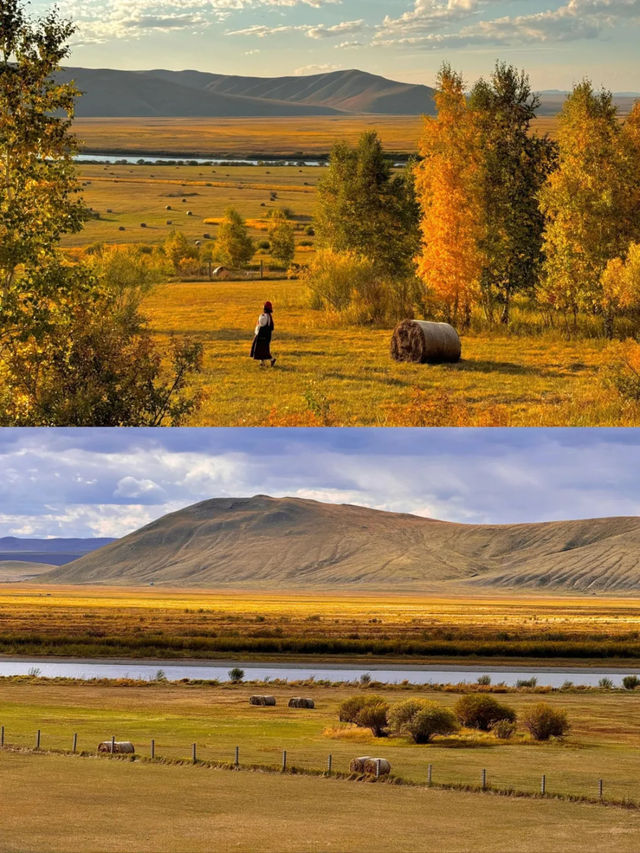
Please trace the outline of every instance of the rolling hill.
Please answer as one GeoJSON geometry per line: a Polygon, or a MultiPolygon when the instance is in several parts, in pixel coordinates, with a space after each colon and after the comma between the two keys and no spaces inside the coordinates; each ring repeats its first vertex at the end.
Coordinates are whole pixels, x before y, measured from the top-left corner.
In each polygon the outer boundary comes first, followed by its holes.
{"type": "Polygon", "coordinates": [[[36,564],[41,563],[57,566],[67,563],[114,541],[110,538],[82,539],[67,539],[63,538],[45,539],[22,539],[15,537],[0,538],[0,562],[4,563],[17,561],[36,564]]]}
{"type": "Polygon", "coordinates": [[[43,579],[50,583],[130,585],[154,584],[171,586],[306,589],[339,588],[388,591],[419,590],[462,584],[468,587],[565,590],[576,592],[640,590],[640,518],[634,517],[507,525],[463,525],[346,505],[325,504],[303,499],[258,497],[209,500],[172,513],[115,542],[48,573],[43,579]]]}
{"type": "Polygon", "coordinates": [[[192,71],[171,71],[167,70],[131,71],[100,69],[67,68],[57,76],[64,81],[73,80],[84,95],[77,101],[77,118],[105,117],[270,117],[343,115],[348,114],[407,115],[433,114],[434,110],[433,90],[425,86],[401,83],[357,70],[341,71],[305,76],[266,78],[231,76],[192,71]]]}

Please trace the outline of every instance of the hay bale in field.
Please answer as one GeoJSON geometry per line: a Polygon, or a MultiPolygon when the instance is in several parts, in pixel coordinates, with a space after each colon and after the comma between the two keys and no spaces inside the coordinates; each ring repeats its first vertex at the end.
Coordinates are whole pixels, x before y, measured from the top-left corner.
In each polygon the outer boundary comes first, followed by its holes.
{"type": "Polygon", "coordinates": [[[433,364],[442,363],[453,363],[459,361],[461,354],[461,343],[457,332],[450,324],[413,320],[406,320],[398,324],[394,330],[391,342],[391,355],[395,361],[433,364]]]}
{"type": "Polygon", "coordinates": [[[377,772],[378,763],[379,761],[379,771],[380,775],[388,775],[391,770],[391,766],[389,760],[374,758],[368,758],[364,764],[364,774],[376,776],[377,772]]]}
{"type": "Polygon", "coordinates": [[[130,742],[117,742],[113,743],[110,741],[104,741],[98,745],[98,752],[101,753],[126,754],[135,754],[135,746],[130,742]]]}
{"type": "Polygon", "coordinates": [[[352,759],[349,766],[350,773],[364,773],[366,763],[371,760],[369,756],[365,756],[352,759]]]}
{"type": "Polygon", "coordinates": [[[250,697],[249,702],[251,705],[260,706],[276,706],[276,701],[275,697],[271,696],[265,696],[255,695],[250,697]]]}
{"type": "Polygon", "coordinates": [[[294,697],[289,700],[288,706],[291,708],[314,709],[315,707],[315,703],[313,699],[300,697],[294,697]]]}

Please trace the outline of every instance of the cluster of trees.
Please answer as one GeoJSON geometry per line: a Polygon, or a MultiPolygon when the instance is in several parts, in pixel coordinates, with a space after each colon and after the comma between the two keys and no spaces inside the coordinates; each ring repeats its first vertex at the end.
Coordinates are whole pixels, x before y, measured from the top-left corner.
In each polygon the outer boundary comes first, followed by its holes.
{"type": "MultiPolygon", "coordinates": [[[[424,699],[411,698],[390,706],[383,697],[372,695],[358,694],[343,701],[339,709],[339,720],[370,729],[375,738],[391,734],[410,737],[417,744],[426,744],[436,735],[448,735],[456,733],[462,727],[493,733],[499,739],[508,740],[516,730],[517,714],[513,708],[486,694],[471,693],[461,696],[452,709],[424,699]]],[[[566,712],[561,709],[555,709],[547,703],[538,703],[525,711],[521,722],[534,740],[544,741],[554,737],[563,737],[570,729],[566,712]]]]}
{"type": "MultiPolygon", "coordinates": [[[[220,265],[234,269],[242,269],[248,266],[259,247],[251,237],[246,222],[240,213],[234,208],[228,208],[218,230],[215,240],[204,244],[190,242],[182,232],[173,232],[163,246],[163,251],[170,264],[170,271],[181,277],[205,275],[211,276],[214,265],[220,265]]],[[[269,212],[268,240],[267,245],[273,260],[284,269],[289,269],[293,261],[295,253],[295,232],[285,209],[276,208],[269,212]]]]}
{"type": "MultiPolygon", "coordinates": [[[[640,102],[622,123],[608,91],[596,92],[587,80],[575,86],[559,116],[557,140],[535,134],[532,124],[540,104],[526,74],[500,61],[488,80],[480,79],[467,94],[462,77],[445,63],[438,76],[436,96],[437,116],[426,118],[419,149],[420,159],[395,176],[375,133],[366,133],[355,150],[339,143],[332,152],[329,170],[319,188],[318,243],[331,254],[320,255],[307,276],[317,305],[342,312],[363,297],[361,283],[348,290],[339,282],[344,264],[361,265],[361,276],[377,279],[367,300],[385,299],[392,307],[377,314],[409,313],[411,309],[435,303],[446,319],[463,328],[469,324],[473,311],[479,308],[489,323],[509,324],[514,296],[524,295],[542,309],[549,322],[559,315],[576,326],[580,313],[601,317],[606,335],[613,336],[615,317],[640,311],[640,102]],[[338,302],[328,282],[335,267],[338,302]],[[421,289],[406,284],[417,275],[421,289]],[[388,291],[402,294],[389,301],[388,291]]],[[[363,319],[376,320],[375,312],[359,312],[363,319]]]]}
{"type": "Polygon", "coordinates": [[[196,408],[199,398],[190,381],[201,368],[201,345],[187,340],[172,340],[166,355],[154,344],[140,309],[141,300],[154,275],[152,265],[124,250],[98,253],[76,264],[58,249],[61,236],[79,231],[90,214],[80,198],[72,159],[77,147],[70,130],[77,93],[73,86],[58,82],[55,73],[68,54],[67,42],[75,29],[54,12],[39,20],[28,17],[20,0],[0,0],[0,273],[0,425],[145,425],[178,424],[196,408]]]}

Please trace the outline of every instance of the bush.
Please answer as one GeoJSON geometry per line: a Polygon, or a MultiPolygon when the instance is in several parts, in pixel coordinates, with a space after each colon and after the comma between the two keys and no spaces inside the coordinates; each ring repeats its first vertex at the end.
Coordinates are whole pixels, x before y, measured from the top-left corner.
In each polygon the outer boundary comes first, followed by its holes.
{"type": "Polygon", "coordinates": [[[457,731],[459,727],[453,711],[426,700],[416,699],[410,699],[394,705],[389,713],[389,724],[396,733],[410,735],[417,744],[428,743],[433,735],[446,735],[457,731]]]}
{"type": "Polygon", "coordinates": [[[237,667],[233,667],[228,673],[229,679],[232,683],[240,683],[244,678],[245,674],[243,670],[237,667]]]}
{"type": "Polygon", "coordinates": [[[622,680],[623,687],[628,690],[635,690],[640,684],[640,678],[635,675],[628,675],[630,676],[625,676],[622,680]]]}
{"type": "Polygon", "coordinates": [[[539,703],[526,711],[523,721],[525,727],[536,741],[543,741],[547,740],[551,737],[562,737],[570,730],[570,725],[568,721],[566,712],[562,709],[557,710],[545,703],[539,703]]]}
{"type": "Polygon", "coordinates": [[[485,686],[489,686],[491,683],[491,677],[488,675],[482,675],[478,677],[477,681],[478,685],[485,686]]]}
{"type": "Polygon", "coordinates": [[[606,677],[604,677],[599,680],[598,685],[599,688],[609,690],[613,688],[613,684],[612,680],[606,677]]]}
{"type": "Polygon", "coordinates": [[[491,696],[479,694],[468,694],[459,699],[455,707],[455,713],[462,725],[484,731],[488,731],[497,722],[503,720],[515,722],[517,713],[509,706],[500,703],[491,696]]]}
{"type": "Polygon", "coordinates": [[[389,706],[385,700],[379,696],[357,695],[344,700],[341,704],[339,710],[339,721],[348,722],[363,728],[370,728],[375,737],[382,736],[388,723],[387,716],[389,706]]]}
{"type": "Polygon", "coordinates": [[[537,685],[537,677],[532,677],[529,679],[523,679],[517,680],[516,685],[517,688],[535,688],[537,685]]]}
{"type": "Polygon", "coordinates": [[[516,723],[507,719],[498,720],[498,721],[491,726],[491,731],[497,739],[507,740],[512,737],[516,730],[516,723]]]}

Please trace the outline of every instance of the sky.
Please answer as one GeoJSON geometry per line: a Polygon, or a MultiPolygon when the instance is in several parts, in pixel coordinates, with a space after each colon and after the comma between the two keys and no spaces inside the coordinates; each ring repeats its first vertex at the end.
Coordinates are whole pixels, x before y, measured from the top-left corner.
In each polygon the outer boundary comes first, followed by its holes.
{"type": "Polygon", "coordinates": [[[120,537],[167,513],[215,497],[294,496],[336,503],[349,503],[465,523],[512,523],[640,514],[640,430],[628,429],[292,429],[48,430],[0,429],[0,537],[120,537]]]}
{"type": "MultiPolygon", "coordinates": [[[[59,0],[60,10],[78,24],[70,64],[87,67],[192,69],[229,74],[273,76],[356,68],[408,82],[433,84],[438,67],[446,59],[471,82],[489,73],[498,57],[528,70],[535,89],[566,89],[585,76],[615,91],[639,91],[640,0],[59,0]]],[[[38,13],[51,6],[50,0],[32,0],[31,9],[38,13]]]]}

